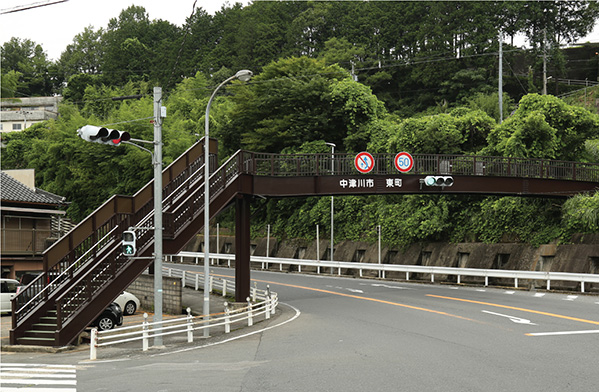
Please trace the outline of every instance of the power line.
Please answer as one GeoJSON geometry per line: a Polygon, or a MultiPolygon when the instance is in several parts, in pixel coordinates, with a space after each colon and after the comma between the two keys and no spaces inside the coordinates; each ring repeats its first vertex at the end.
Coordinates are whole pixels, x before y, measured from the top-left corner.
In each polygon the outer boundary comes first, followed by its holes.
{"type": "Polygon", "coordinates": [[[5,14],[13,13],[23,11],[37,8],[62,3],[69,1],[70,0],[47,0],[44,1],[28,4],[0,10],[0,15],[5,14]]]}

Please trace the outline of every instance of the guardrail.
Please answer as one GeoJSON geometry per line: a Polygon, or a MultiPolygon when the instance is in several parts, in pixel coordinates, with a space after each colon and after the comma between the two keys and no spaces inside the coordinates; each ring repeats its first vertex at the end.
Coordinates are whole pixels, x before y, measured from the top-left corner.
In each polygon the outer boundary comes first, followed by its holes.
{"type": "MultiPolygon", "coordinates": [[[[268,269],[269,264],[278,264],[281,271],[283,270],[283,265],[290,265],[297,266],[300,273],[302,267],[315,267],[319,275],[322,268],[330,268],[332,273],[336,269],[339,276],[342,269],[358,271],[361,278],[364,270],[371,271],[378,271],[380,277],[385,278],[386,272],[396,272],[405,273],[406,280],[410,280],[410,273],[430,274],[431,283],[435,281],[435,275],[448,275],[457,277],[457,284],[461,284],[461,277],[465,276],[472,277],[485,277],[485,286],[489,286],[489,278],[505,278],[514,280],[514,287],[518,288],[519,280],[545,280],[547,290],[551,290],[551,281],[561,281],[580,282],[581,292],[585,293],[585,283],[599,283],[599,274],[535,271],[466,268],[426,266],[348,262],[281,258],[258,256],[251,256],[249,261],[261,263],[261,269],[268,269]]],[[[199,259],[203,259],[204,254],[196,252],[181,252],[170,257],[172,262],[173,257],[179,257],[181,262],[186,258],[193,258],[197,264],[199,259]]],[[[211,264],[216,260],[227,260],[230,267],[230,261],[236,259],[234,254],[222,254],[210,253],[211,264]]]]}
{"type": "MultiPolygon", "coordinates": [[[[254,287],[252,291],[252,298],[248,297],[246,306],[232,309],[226,301],[224,312],[209,315],[191,316],[191,309],[187,308],[187,316],[173,319],[149,323],[148,314],[144,312],[144,320],[142,324],[105,331],[98,331],[96,327],[91,329],[90,360],[97,360],[97,349],[101,347],[138,341],[142,341],[142,350],[147,351],[149,347],[149,340],[158,336],[187,335],[187,343],[193,343],[194,331],[203,330],[211,328],[222,327],[225,333],[230,333],[232,325],[239,325],[246,322],[248,326],[252,326],[256,317],[264,316],[264,319],[269,319],[275,312],[278,305],[278,295],[270,291],[268,285],[266,290],[260,290],[254,287]]],[[[203,276],[196,274],[192,277],[184,271],[170,268],[163,268],[163,272],[167,272],[169,276],[180,277],[184,286],[193,285],[197,291],[200,282],[204,284],[203,276]]],[[[220,287],[225,297],[228,289],[234,290],[234,281],[210,277],[209,286],[210,292],[215,287],[220,287]]]]}

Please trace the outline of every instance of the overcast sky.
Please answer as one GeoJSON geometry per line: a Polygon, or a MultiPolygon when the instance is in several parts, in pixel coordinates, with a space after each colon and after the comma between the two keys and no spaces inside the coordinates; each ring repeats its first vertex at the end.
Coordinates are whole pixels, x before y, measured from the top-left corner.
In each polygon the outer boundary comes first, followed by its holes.
{"type": "MultiPolygon", "coordinates": [[[[194,0],[70,0],[66,2],[12,13],[0,15],[0,40],[2,44],[14,37],[30,39],[36,43],[41,44],[51,60],[57,60],[68,44],[72,43],[75,36],[83,31],[86,26],[93,26],[95,31],[101,27],[106,28],[110,19],[118,17],[121,11],[131,5],[143,6],[151,19],[161,19],[166,20],[181,27],[193,11],[194,0]]],[[[49,0],[0,0],[0,13],[15,7],[37,3],[45,3],[49,0]]],[[[196,6],[202,8],[212,15],[221,8],[227,0],[197,0],[196,6]]],[[[228,0],[229,5],[238,2],[248,5],[248,0],[228,0]]]]}
{"type": "MultiPolygon", "coordinates": [[[[133,4],[143,6],[149,15],[150,19],[161,19],[166,20],[181,27],[193,11],[194,0],[70,0],[66,2],[13,13],[0,15],[0,43],[4,43],[14,37],[30,39],[36,43],[41,44],[51,60],[57,60],[68,44],[72,43],[74,36],[84,31],[84,27],[91,26],[96,30],[101,27],[106,28],[110,19],[118,17],[122,10],[133,4]]],[[[49,1],[47,0],[0,0],[0,13],[15,7],[49,1]]],[[[221,9],[226,0],[197,0],[197,5],[212,14],[221,9]]],[[[580,42],[599,42],[599,28],[596,27],[591,35],[578,41],[580,42]]],[[[247,5],[249,0],[229,0],[229,4],[240,2],[247,5]]],[[[524,42],[516,44],[523,46],[524,42]]]]}

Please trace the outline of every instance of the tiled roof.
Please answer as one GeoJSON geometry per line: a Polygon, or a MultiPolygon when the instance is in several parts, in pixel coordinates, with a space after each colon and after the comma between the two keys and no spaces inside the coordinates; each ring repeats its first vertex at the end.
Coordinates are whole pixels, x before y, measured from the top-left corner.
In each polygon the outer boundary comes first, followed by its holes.
{"type": "Polygon", "coordinates": [[[13,178],[4,172],[0,172],[0,197],[3,202],[15,201],[16,202],[39,203],[57,205],[66,205],[65,198],[37,188],[33,190],[13,178]]]}

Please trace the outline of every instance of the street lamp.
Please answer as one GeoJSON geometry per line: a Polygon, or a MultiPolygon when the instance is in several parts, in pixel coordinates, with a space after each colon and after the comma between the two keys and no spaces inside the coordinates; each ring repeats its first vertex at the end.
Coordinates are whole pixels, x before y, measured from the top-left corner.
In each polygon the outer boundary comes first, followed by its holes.
{"type": "MultiPolygon", "coordinates": [[[[222,82],[213,92],[209,100],[206,108],[205,121],[204,160],[204,294],[203,313],[207,320],[209,319],[209,259],[209,204],[210,200],[209,195],[209,179],[210,175],[209,166],[209,113],[211,104],[218,90],[224,85],[232,80],[237,79],[244,82],[249,81],[253,74],[250,70],[240,70],[233,76],[222,82]]],[[[209,337],[209,328],[204,328],[204,337],[209,337]]]]}
{"type": "MultiPolygon", "coordinates": [[[[330,215],[331,225],[331,229],[330,250],[330,261],[333,262],[334,242],[334,197],[332,194],[331,199],[331,211],[330,215]]],[[[326,145],[331,147],[331,174],[334,174],[334,150],[336,146],[334,143],[325,142],[325,146],[326,145]]]]}

